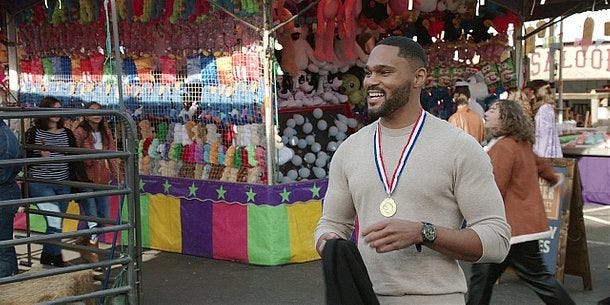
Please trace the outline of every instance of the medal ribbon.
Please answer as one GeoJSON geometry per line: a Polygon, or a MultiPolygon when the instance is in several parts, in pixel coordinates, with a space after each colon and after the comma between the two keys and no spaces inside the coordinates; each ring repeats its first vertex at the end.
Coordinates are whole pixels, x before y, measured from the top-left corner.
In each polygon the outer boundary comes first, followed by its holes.
{"type": "Polygon", "coordinates": [[[386,166],[383,158],[381,140],[381,135],[380,120],[375,127],[374,138],[374,151],[376,167],[381,180],[384,186],[384,188],[389,197],[395,189],[401,174],[406,165],[408,159],[418,138],[421,133],[426,117],[426,112],[422,110],[421,111],[410,133],[407,141],[402,151],[398,164],[393,173],[391,179],[388,179],[386,172],[386,166]]]}

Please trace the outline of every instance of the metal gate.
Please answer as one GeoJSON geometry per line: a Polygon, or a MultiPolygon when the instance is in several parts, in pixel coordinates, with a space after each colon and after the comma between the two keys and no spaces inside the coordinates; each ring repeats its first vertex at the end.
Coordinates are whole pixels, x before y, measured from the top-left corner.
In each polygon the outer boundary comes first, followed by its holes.
{"type": "Polygon", "coordinates": [[[0,167],[19,165],[23,167],[24,174],[21,178],[22,199],[0,201],[0,207],[17,206],[26,206],[27,231],[24,237],[0,242],[0,247],[23,245],[27,246],[27,260],[23,262],[25,266],[32,261],[31,245],[45,243],[60,245],[64,249],[79,251],[94,251],[104,254],[97,263],[89,263],[39,270],[31,270],[8,277],[0,278],[0,292],[3,285],[39,278],[97,268],[101,268],[106,271],[103,285],[100,289],[79,295],[65,296],[43,304],[66,304],[96,298],[100,304],[105,298],[123,296],[129,304],[139,304],[140,296],[140,284],[141,248],[139,186],[137,146],[137,130],[133,120],[129,114],[118,110],[69,109],[37,108],[28,109],[20,108],[0,108],[0,119],[12,119],[20,124],[22,150],[42,150],[65,153],[65,156],[27,158],[7,160],[0,160],[0,167]],[[49,117],[77,117],[94,115],[112,117],[116,123],[115,136],[120,140],[117,151],[59,147],[25,144],[24,130],[30,126],[24,126],[24,120],[49,117]],[[124,164],[123,185],[108,185],[67,180],[61,181],[41,180],[45,183],[65,185],[76,188],[88,188],[94,191],[72,193],[64,195],[28,198],[27,183],[42,181],[38,179],[28,178],[27,167],[31,165],[59,162],[78,161],[119,158],[124,164]],[[28,207],[39,203],[62,200],[69,201],[96,197],[117,195],[121,197],[117,219],[104,218],[32,209],[28,207]],[[29,213],[77,220],[92,221],[105,224],[103,227],[50,234],[30,234],[29,213]],[[95,249],[70,243],[74,238],[103,233],[114,234],[114,241],[109,249],[95,249]],[[122,281],[118,281],[111,287],[107,287],[111,266],[120,266],[122,281]],[[119,231],[127,235],[126,243],[122,244],[120,253],[115,253],[116,245],[116,235],[119,231]]]}

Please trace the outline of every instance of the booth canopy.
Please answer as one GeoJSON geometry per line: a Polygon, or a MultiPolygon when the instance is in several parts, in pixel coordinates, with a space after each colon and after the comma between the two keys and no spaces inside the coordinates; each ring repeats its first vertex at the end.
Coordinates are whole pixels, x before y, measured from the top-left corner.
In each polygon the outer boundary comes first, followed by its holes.
{"type": "MultiPolygon", "coordinates": [[[[541,19],[565,15],[570,15],[586,11],[610,9],[610,6],[607,0],[521,0],[489,0],[510,9],[522,17],[524,21],[536,20],[541,19]],[[540,5],[540,2],[545,2],[545,5],[540,5]]],[[[0,0],[0,7],[12,14],[14,14],[38,2],[42,2],[42,0],[0,0]]]]}
{"type": "Polygon", "coordinates": [[[528,21],[561,16],[567,16],[578,13],[597,10],[610,9],[610,5],[608,4],[608,0],[524,0],[490,0],[490,1],[505,7],[521,16],[523,21],[528,21]],[[543,5],[539,4],[544,1],[543,5]]]}

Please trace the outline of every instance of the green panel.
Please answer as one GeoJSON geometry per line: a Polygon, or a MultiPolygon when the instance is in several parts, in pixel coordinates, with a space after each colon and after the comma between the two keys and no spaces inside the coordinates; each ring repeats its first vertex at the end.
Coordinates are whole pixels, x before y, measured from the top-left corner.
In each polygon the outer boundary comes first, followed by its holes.
{"type": "MultiPolygon", "coordinates": [[[[149,211],[149,194],[144,194],[140,196],[140,213],[141,227],[142,247],[146,248],[150,248],[149,211]]],[[[127,201],[125,201],[123,205],[122,214],[122,219],[127,220],[127,201]]],[[[125,231],[125,234],[121,234],[121,244],[125,245],[127,242],[127,235],[125,231]]]]}
{"type": "Polygon", "coordinates": [[[290,236],[286,206],[282,205],[274,207],[263,205],[259,206],[253,205],[248,205],[248,258],[250,264],[269,265],[277,265],[289,263],[291,254],[290,245],[290,236]]]}
{"type": "MultiPolygon", "coordinates": [[[[34,232],[45,233],[46,231],[47,224],[46,220],[43,215],[33,214],[29,214],[30,228],[30,230],[34,232]]],[[[35,205],[30,205],[30,209],[37,210],[39,208],[35,205]]]]}
{"type": "Polygon", "coordinates": [[[140,206],[141,218],[140,216],[141,224],[141,229],[142,247],[146,248],[150,248],[150,234],[149,211],[149,194],[145,194],[140,196],[140,206]]]}

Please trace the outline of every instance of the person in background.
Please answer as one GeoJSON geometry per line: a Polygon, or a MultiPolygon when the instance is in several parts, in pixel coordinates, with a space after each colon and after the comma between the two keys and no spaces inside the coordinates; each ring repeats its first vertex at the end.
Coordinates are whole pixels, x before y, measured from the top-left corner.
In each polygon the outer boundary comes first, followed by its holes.
{"type": "MultiPolygon", "coordinates": [[[[74,130],[77,146],[81,148],[104,150],[116,150],[116,143],[111,129],[103,116],[85,116],[78,126],[74,130]]],[[[122,184],[122,177],[119,165],[118,159],[98,159],[84,161],[87,177],[95,183],[100,184],[109,184],[113,175],[115,180],[122,184]]],[[[79,201],[80,206],[85,215],[103,218],[109,218],[109,198],[106,196],[102,197],[88,198],[79,201]]],[[[77,244],[85,245],[94,248],[98,248],[99,244],[98,234],[93,234],[88,237],[82,237],[77,240],[77,244]]],[[[82,258],[89,262],[98,262],[99,260],[97,253],[93,252],[81,252],[82,258]]],[[[90,102],[85,105],[85,109],[102,109],[102,105],[97,102],[90,102]]],[[[96,222],[89,221],[87,226],[91,229],[100,227],[103,225],[96,222]]],[[[85,189],[82,191],[93,191],[93,189],[85,189]]]]}
{"type": "Polygon", "coordinates": [[[455,84],[453,95],[460,94],[466,96],[468,101],[468,108],[472,110],[476,113],[478,114],[481,119],[484,117],[485,110],[483,108],[477,101],[472,98],[471,97],[471,93],[470,91],[468,82],[462,81],[457,81],[455,84]]]}
{"type": "Polygon", "coordinates": [[[575,304],[565,290],[548,270],[544,264],[537,240],[551,236],[539,186],[539,176],[552,185],[557,184],[558,179],[554,174],[548,161],[537,156],[531,148],[534,141],[534,129],[533,122],[527,118],[519,104],[510,100],[497,100],[486,113],[486,126],[494,137],[485,148],[491,159],[495,180],[504,200],[504,205],[508,222],[511,228],[510,250],[505,260],[500,263],[473,263],[467,304],[472,305],[489,304],[495,282],[509,265],[513,267],[520,278],[547,304],[575,304]]]}
{"type": "MultiPolygon", "coordinates": [[[[0,202],[6,200],[21,199],[21,191],[15,179],[17,175],[21,170],[21,166],[6,166],[0,168],[0,202]]],[[[0,120],[0,160],[8,160],[22,158],[23,156],[20,143],[8,125],[2,120],[0,120]]],[[[18,273],[18,269],[16,251],[13,245],[8,247],[0,247],[0,278],[14,275],[18,273]]],[[[0,206],[0,241],[4,241],[13,239],[13,225],[15,214],[18,209],[18,205],[12,206],[0,206]]]]}
{"type": "Polygon", "coordinates": [[[534,116],[533,116],[531,107],[530,98],[528,98],[524,91],[519,89],[518,87],[512,87],[507,89],[507,95],[505,99],[510,100],[512,100],[518,103],[522,108],[527,118],[532,119],[532,121],[534,116]]]}
{"type": "MultiPolygon", "coordinates": [[[[54,183],[52,182],[69,180],[80,181],[87,181],[81,162],[58,162],[32,165],[28,169],[29,178],[47,180],[51,182],[28,182],[29,197],[40,197],[69,194],[72,189],[68,186],[54,183]]],[[[76,141],[74,135],[70,129],[64,127],[64,119],[60,117],[44,117],[35,119],[34,125],[26,131],[26,143],[54,147],[76,147],[76,141]]],[[[41,264],[56,266],[65,266],[60,246],[48,243],[44,243],[40,260],[41,264]]],[[[40,210],[65,213],[69,204],[66,200],[38,203],[37,205],[40,210]]],[[[46,234],[62,233],[62,218],[54,216],[45,216],[47,223],[46,234]]],[[[26,150],[28,157],[39,157],[50,158],[67,155],[60,152],[54,152],[43,150],[26,150]]],[[[61,108],[61,102],[53,97],[43,97],[39,105],[40,108],[61,108]]]]}
{"type": "MultiPolygon", "coordinates": [[[[535,99],[535,92],[532,85],[532,84],[531,80],[530,82],[527,82],[525,86],[521,90],[525,96],[525,100],[529,102],[530,106],[528,107],[531,109],[534,103],[535,99]]],[[[534,113],[531,114],[532,118],[533,118],[534,113]]]]}
{"type": "Polygon", "coordinates": [[[355,217],[359,223],[358,247],[370,276],[373,288],[381,304],[464,304],[468,284],[457,260],[485,262],[501,262],[508,252],[510,229],[506,221],[501,196],[495,184],[489,159],[476,140],[461,130],[423,111],[419,97],[427,79],[426,56],[420,44],[406,37],[392,36],[380,41],[370,54],[365,69],[364,83],[369,114],[378,119],[347,138],[335,153],[331,162],[328,188],[325,196],[322,214],[314,233],[315,248],[322,256],[327,239],[349,239],[355,228],[355,217]],[[461,227],[465,218],[469,222],[469,227],[461,227]]]}
{"type": "Polygon", "coordinates": [[[556,125],[555,112],[555,103],[549,83],[543,80],[535,80],[530,83],[535,94],[535,100],[532,106],[532,112],[534,113],[535,129],[535,142],[533,148],[538,156],[548,158],[562,158],[563,156],[556,125]]]}
{"type": "Polygon", "coordinates": [[[468,96],[462,93],[456,92],[454,95],[454,100],[458,109],[448,120],[449,123],[463,130],[475,138],[481,144],[485,139],[485,131],[483,119],[474,111],[469,108],[469,100],[468,96]]]}

